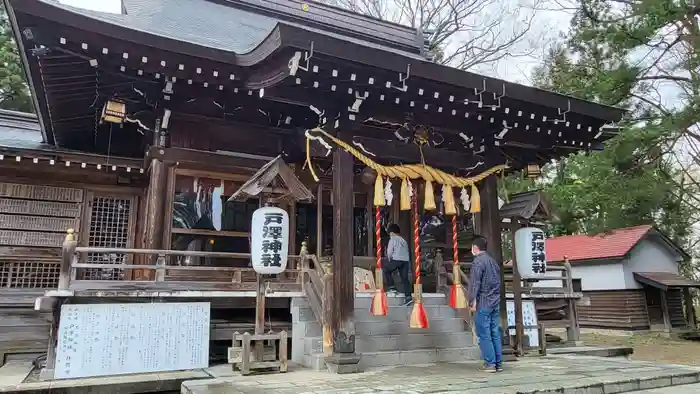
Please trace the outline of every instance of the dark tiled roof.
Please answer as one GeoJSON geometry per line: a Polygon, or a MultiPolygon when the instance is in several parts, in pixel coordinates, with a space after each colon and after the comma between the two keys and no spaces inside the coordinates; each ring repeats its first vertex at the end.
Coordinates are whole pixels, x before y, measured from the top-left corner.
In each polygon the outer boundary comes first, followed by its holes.
{"type": "MultiPolygon", "coordinates": [[[[51,5],[107,23],[115,24],[154,35],[211,48],[242,54],[250,52],[270,34],[281,20],[276,18],[227,5],[205,0],[122,0],[126,14],[117,14],[88,10],[65,5],[55,0],[39,0],[51,5]]],[[[394,52],[418,59],[424,59],[419,55],[403,51],[315,28],[305,24],[284,20],[285,24],[293,26],[302,27],[306,30],[353,42],[394,52]]]]}
{"type": "Polygon", "coordinates": [[[275,19],[207,1],[184,0],[122,0],[127,13],[124,15],[93,11],[64,5],[55,0],[42,0],[43,2],[108,23],[116,24],[133,29],[176,40],[237,53],[248,53],[264,40],[277,24],[275,19]]]}

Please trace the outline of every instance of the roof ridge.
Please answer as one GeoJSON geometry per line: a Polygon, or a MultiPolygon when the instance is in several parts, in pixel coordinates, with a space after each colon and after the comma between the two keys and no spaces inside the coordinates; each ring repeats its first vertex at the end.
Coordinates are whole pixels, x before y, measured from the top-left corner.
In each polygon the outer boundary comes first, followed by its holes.
{"type": "Polygon", "coordinates": [[[642,224],[644,225],[639,225],[627,227],[613,229],[606,232],[606,231],[595,234],[588,234],[584,233],[582,234],[572,234],[562,235],[550,238],[548,239],[559,239],[573,237],[583,237],[594,238],[598,237],[602,238],[604,237],[613,235],[620,232],[624,232],[635,229],[640,228],[645,228],[652,229],[656,226],[649,224],[642,224]]]}

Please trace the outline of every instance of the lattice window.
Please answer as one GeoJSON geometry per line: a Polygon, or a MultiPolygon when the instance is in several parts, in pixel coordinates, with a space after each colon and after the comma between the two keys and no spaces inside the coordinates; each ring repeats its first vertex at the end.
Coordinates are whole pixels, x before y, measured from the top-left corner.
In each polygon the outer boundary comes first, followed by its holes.
{"type": "Polygon", "coordinates": [[[26,262],[0,261],[0,288],[53,288],[57,287],[60,268],[60,262],[26,262]]]}
{"type": "MultiPolygon", "coordinates": [[[[94,247],[117,248],[126,248],[130,247],[129,240],[130,219],[133,207],[133,200],[129,198],[121,198],[102,196],[94,196],[90,205],[91,214],[89,224],[89,230],[87,240],[87,246],[94,247]]],[[[78,273],[78,278],[85,280],[124,280],[124,269],[94,269],[90,268],[78,273]]],[[[123,264],[127,262],[128,255],[113,253],[89,253],[86,260],[87,263],[106,264],[123,264]]]]}

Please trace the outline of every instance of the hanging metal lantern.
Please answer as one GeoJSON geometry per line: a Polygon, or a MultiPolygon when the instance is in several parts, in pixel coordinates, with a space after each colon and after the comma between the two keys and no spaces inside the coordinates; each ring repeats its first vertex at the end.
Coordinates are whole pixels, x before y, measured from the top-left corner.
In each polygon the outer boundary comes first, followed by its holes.
{"type": "Polygon", "coordinates": [[[526,167],[526,174],[525,172],[526,177],[531,179],[539,177],[542,174],[540,166],[537,164],[528,164],[526,167]]]}
{"type": "Polygon", "coordinates": [[[124,102],[115,100],[108,100],[105,104],[102,111],[101,120],[105,122],[117,124],[122,124],[126,116],[126,105],[124,102]]]}

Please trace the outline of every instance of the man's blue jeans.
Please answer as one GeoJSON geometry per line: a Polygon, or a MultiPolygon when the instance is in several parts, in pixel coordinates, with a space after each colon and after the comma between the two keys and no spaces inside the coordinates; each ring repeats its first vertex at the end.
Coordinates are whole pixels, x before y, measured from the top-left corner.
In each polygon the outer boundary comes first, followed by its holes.
{"type": "Polygon", "coordinates": [[[502,361],[502,340],[500,322],[500,310],[498,305],[494,308],[478,308],[475,317],[475,329],[478,337],[480,350],[485,363],[489,366],[500,366],[502,361]]]}

